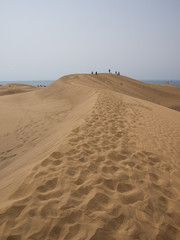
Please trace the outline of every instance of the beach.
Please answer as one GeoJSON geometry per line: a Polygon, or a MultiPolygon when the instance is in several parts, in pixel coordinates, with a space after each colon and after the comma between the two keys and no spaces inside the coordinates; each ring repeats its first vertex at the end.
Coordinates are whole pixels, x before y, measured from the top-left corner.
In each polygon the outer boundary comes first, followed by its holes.
{"type": "Polygon", "coordinates": [[[112,74],[75,74],[62,77],[46,87],[35,87],[24,85],[0,86],[0,221],[0,240],[40,240],[63,239],[114,240],[118,239],[129,240],[149,240],[180,239],[180,111],[180,87],[164,85],[147,84],[124,76],[112,74]]]}

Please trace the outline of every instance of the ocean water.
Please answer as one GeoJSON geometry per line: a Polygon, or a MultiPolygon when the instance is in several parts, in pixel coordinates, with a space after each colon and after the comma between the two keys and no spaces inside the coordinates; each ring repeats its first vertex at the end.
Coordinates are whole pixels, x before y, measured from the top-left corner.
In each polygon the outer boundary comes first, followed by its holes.
{"type": "Polygon", "coordinates": [[[53,82],[55,81],[51,80],[41,80],[35,81],[35,80],[33,81],[0,81],[0,85],[10,84],[17,83],[22,84],[26,84],[34,86],[41,86],[39,85],[43,86],[47,86],[53,82]]]}
{"type": "Polygon", "coordinates": [[[166,85],[168,81],[169,85],[175,86],[179,86],[180,88],[180,80],[171,80],[169,81],[165,80],[167,81],[163,80],[141,80],[141,81],[146,83],[157,84],[166,85]]]}
{"type": "MultiPolygon", "coordinates": [[[[41,80],[35,81],[36,80],[32,81],[0,81],[0,85],[16,83],[22,84],[26,84],[34,86],[38,86],[42,85],[43,86],[47,86],[53,82],[55,81],[51,80],[41,80]]],[[[160,84],[165,85],[167,84],[167,81],[163,80],[141,80],[142,82],[156,84],[160,84]]],[[[170,80],[172,81],[168,81],[169,83],[169,85],[175,86],[179,86],[180,88],[180,80],[170,80]]]]}

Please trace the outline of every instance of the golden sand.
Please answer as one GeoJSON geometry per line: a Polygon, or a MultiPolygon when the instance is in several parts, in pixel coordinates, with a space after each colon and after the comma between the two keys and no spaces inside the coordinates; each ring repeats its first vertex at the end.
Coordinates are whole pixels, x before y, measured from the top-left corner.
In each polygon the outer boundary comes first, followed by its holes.
{"type": "Polygon", "coordinates": [[[155,240],[180,240],[180,112],[173,110],[180,107],[180,87],[147,84],[122,76],[107,74],[99,74],[97,75],[72,75],[63,77],[46,88],[29,88],[16,85],[16,94],[6,96],[9,86],[0,88],[0,116],[0,240],[55,240],[68,239],[81,240],[85,239],[92,240],[155,240]]]}

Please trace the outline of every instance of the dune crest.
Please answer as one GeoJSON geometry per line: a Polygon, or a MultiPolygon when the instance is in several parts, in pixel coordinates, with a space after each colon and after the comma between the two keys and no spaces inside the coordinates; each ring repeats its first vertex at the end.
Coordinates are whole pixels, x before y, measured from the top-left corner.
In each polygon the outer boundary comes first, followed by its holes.
{"type": "Polygon", "coordinates": [[[2,240],[9,239],[19,240],[24,239],[87,239],[91,240],[106,239],[126,239],[130,240],[137,239],[159,240],[164,239],[180,239],[180,180],[179,176],[180,170],[179,160],[180,154],[180,113],[166,107],[178,106],[178,89],[157,86],[157,93],[153,92],[156,86],[150,86],[128,78],[102,74],[97,76],[87,75],[77,75],[67,76],[57,81],[45,89],[16,96],[1,96],[0,101],[4,103],[4,119],[1,120],[4,125],[2,132],[1,142],[4,149],[1,153],[0,192],[3,196],[0,204],[0,235],[2,240]],[[25,140],[21,147],[16,146],[17,136],[17,130],[28,124],[31,118],[31,126],[22,129],[18,136],[25,140]],[[16,115],[14,119],[15,123],[9,128],[9,123],[4,124],[13,108],[16,115]],[[14,148],[8,152],[6,144],[8,141],[14,148]],[[21,120],[22,115],[26,113],[28,108],[28,117],[21,120]],[[171,95],[169,102],[163,97],[171,95]],[[164,92],[164,96],[158,96],[160,92],[164,92]],[[32,134],[38,138],[32,139],[32,134]],[[10,129],[8,134],[6,129],[10,129]],[[24,103],[20,104],[23,99],[24,103]]]}

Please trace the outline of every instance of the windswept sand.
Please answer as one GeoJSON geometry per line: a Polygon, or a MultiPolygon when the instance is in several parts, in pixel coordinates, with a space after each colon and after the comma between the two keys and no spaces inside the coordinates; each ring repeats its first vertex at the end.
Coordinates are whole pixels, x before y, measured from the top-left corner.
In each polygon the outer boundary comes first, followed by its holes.
{"type": "Polygon", "coordinates": [[[8,84],[0,86],[0,96],[9,95],[14,94],[23,93],[36,90],[39,88],[37,87],[24,84],[8,84]]]}
{"type": "Polygon", "coordinates": [[[180,112],[174,110],[180,107],[180,87],[145,84],[127,77],[108,74],[100,74],[96,75],[72,75],[63,77],[46,88],[12,95],[5,95],[0,97],[0,220],[0,240],[55,240],[68,239],[81,240],[85,239],[92,240],[140,240],[171,240],[180,239],[180,112]]]}

